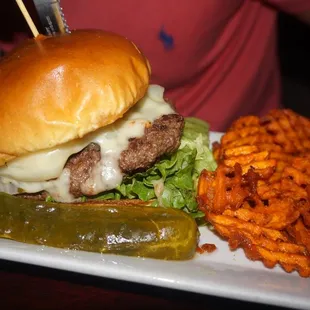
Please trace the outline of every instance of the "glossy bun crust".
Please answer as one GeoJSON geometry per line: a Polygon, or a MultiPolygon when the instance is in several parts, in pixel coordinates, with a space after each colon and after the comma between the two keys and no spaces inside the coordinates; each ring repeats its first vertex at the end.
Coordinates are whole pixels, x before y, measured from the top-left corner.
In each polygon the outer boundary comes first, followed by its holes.
{"type": "Polygon", "coordinates": [[[55,37],[43,37],[35,39],[30,39],[2,59],[0,65],[0,166],[19,156],[56,146],[80,137],[86,134],[116,121],[146,93],[149,84],[150,68],[147,60],[133,43],[121,36],[111,33],[98,30],[79,30],[66,35],[55,37]]]}

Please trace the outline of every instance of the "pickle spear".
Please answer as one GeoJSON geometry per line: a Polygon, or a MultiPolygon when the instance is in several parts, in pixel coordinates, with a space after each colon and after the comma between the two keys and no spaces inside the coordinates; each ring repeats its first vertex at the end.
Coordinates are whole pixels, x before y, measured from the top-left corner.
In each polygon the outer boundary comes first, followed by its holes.
{"type": "Polygon", "coordinates": [[[171,208],[152,207],[138,201],[118,201],[108,202],[96,201],[77,204],[79,203],[68,204],[36,201],[0,193],[0,237],[31,244],[37,244],[59,248],[142,257],[170,260],[189,260],[195,255],[199,233],[195,220],[183,211],[171,208]]]}

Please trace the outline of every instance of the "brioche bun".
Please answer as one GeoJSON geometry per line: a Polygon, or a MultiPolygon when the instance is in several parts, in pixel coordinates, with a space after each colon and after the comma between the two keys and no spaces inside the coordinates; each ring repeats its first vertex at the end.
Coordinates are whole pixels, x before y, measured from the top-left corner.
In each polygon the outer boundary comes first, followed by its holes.
{"type": "Polygon", "coordinates": [[[50,148],[84,136],[88,133],[112,123],[123,116],[131,107],[145,95],[149,84],[150,68],[148,61],[133,43],[120,35],[98,30],[77,30],[69,34],[52,37],[41,36],[36,39],[30,39],[2,59],[0,63],[0,121],[1,127],[0,150],[0,166],[13,159],[22,155],[50,148]]]}

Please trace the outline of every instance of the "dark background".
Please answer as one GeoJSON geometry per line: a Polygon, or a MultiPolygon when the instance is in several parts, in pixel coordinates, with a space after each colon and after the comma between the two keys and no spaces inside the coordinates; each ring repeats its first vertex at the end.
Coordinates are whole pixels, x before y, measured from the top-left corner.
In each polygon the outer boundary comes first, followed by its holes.
{"type": "Polygon", "coordinates": [[[310,39],[310,26],[302,23],[293,17],[285,14],[279,14],[279,27],[278,46],[279,50],[280,66],[282,74],[282,83],[283,101],[284,105],[300,113],[310,117],[310,39]]]}

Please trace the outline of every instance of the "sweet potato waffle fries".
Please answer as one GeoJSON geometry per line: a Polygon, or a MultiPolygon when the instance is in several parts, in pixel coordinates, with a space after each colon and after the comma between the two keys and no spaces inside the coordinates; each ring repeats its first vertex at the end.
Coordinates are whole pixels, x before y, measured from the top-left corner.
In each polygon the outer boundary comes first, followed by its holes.
{"type": "Polygon", "coordinates": [[[213,152],[218,165],[216,172],[202,171],[198,186],[198,201],[201,210],[205,212],[207,220],[211,223],[218,234],[228,241],[231,249],[243,248],[247,257],[252,260],[261,260],[267,268],[273,268],[276,264],[280,264],[286,272],[291,272],[295,270],[303,277],[310,277],[310,137],[310,120],[297,114],[290,110],[274,110],[264,117],[246,116],[236,120],[222,138],[220,143],[213,144],[213,152]]]}

